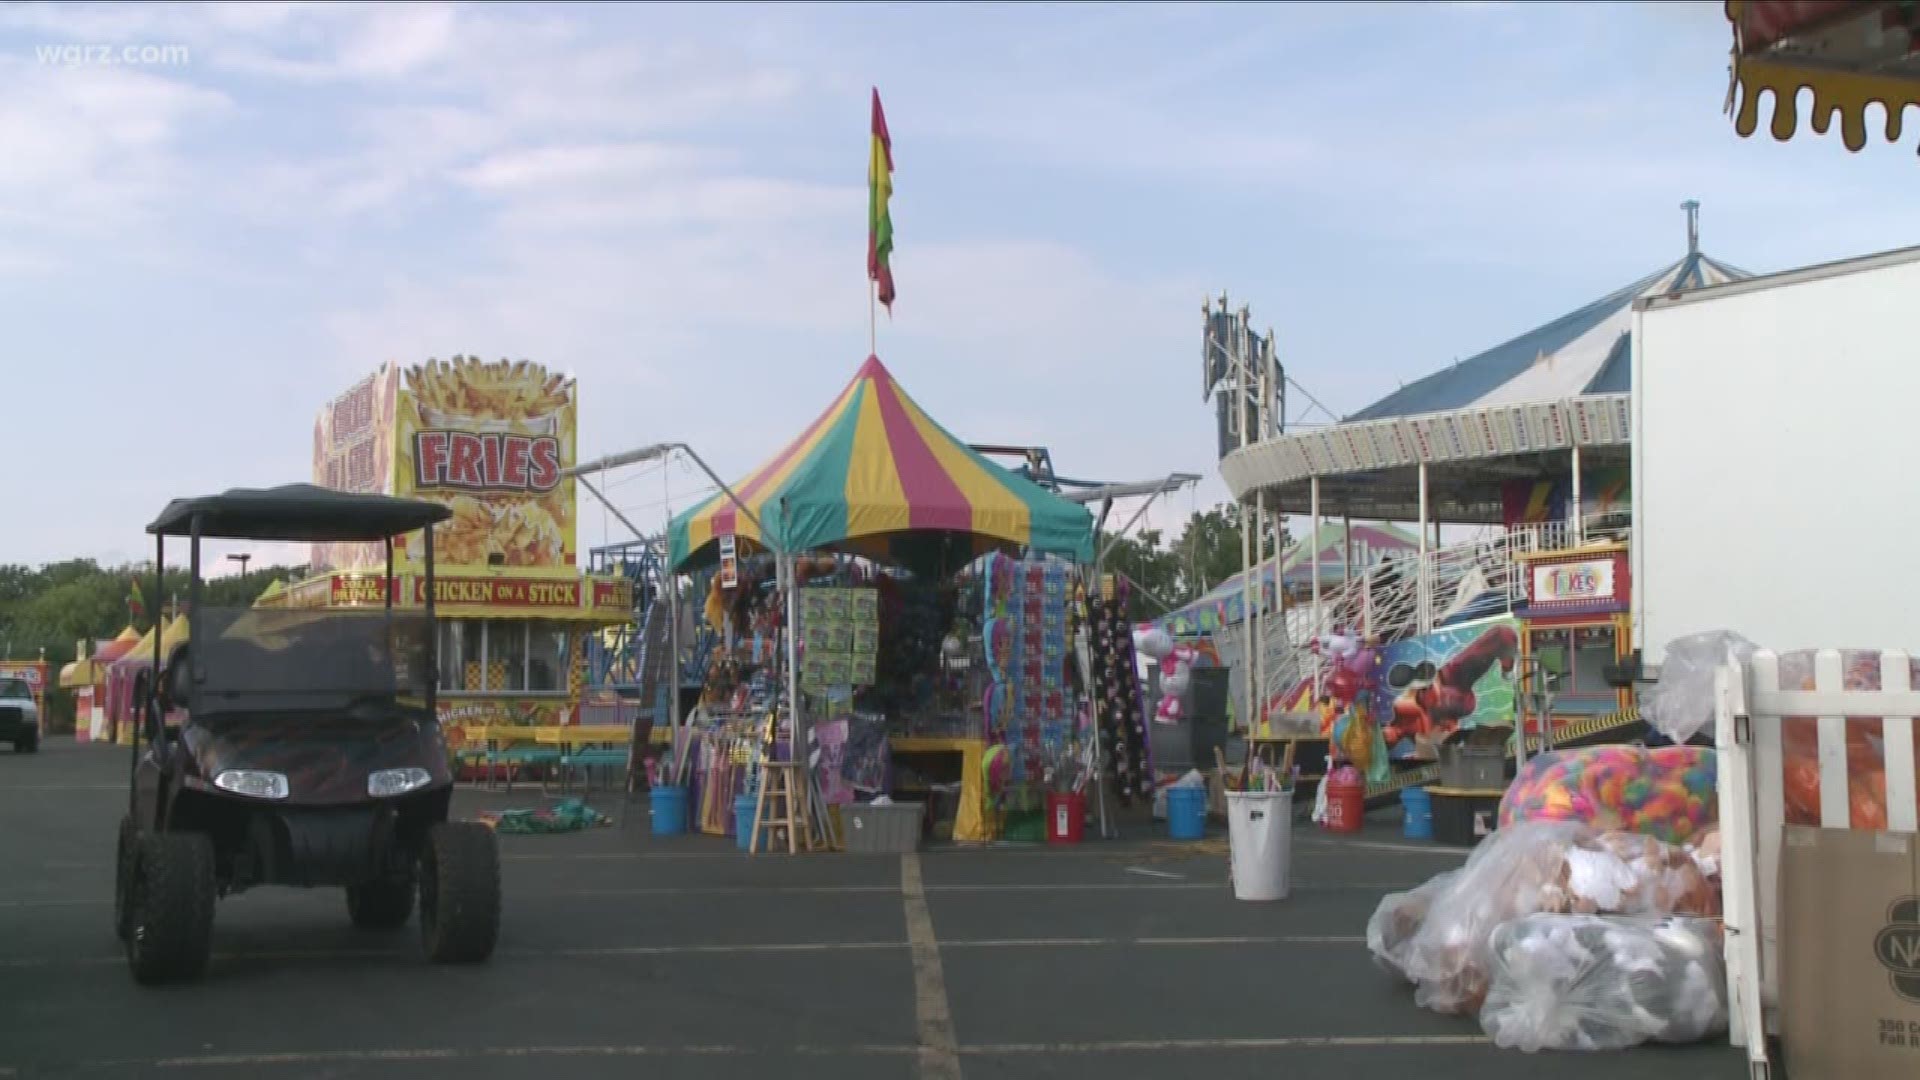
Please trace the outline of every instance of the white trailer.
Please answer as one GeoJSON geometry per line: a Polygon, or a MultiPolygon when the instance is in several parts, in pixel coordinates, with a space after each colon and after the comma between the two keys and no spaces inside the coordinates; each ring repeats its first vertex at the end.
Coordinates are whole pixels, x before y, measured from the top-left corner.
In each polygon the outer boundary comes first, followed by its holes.
{"type": "Polygon", "coordinates": [[[1915,479],[1920,435],[1920,339],[1911,326],[1920,309],[1920,247],[1638,301],[1632,330],[1632,602],[1635,634],[1646,668],[1657,669],[1668,641],[1695,632],[1732,629],[1768,650],[1721,672],[1715,694],[1732,1041],[1746,1048],[1752,1077],[1771,1076],[1766,1032],[1778,1032],[1777,872],[1784,819],[1782,725],[1788,716],[1818,717],[1821,826],[1850,828],[1846,717],[1883,717],[1889,828],[1910,833],[1917,826],[1908,653],[1920,652],[1920,583],[1907,569],[1920,518],[1915,479]],[[1846,692],[1838,647],[1883,650],[1880,691],[1846,692]],[[1781,685],[1777,653],[1818,648],[1812,691],[1781,685]]]}
{"type": "Polygon", "coordinates": [[[1632,333],[1632,618],[1644,665],[1657,669],[1665,645],[1676,637],[1709,630],[1733,630],[1771,651],[1858,646],[1920,653],[1920,578],[1914,553],[1920,525],[1920,247],[1907,249],[1636,301],[1632,333]]]}

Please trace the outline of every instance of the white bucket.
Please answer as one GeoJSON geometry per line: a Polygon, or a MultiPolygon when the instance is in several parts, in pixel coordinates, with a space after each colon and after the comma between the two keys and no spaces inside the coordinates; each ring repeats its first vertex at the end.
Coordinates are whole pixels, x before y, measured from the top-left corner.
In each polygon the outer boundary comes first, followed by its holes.
{"type": "Polygon", "coordinates": [[[1291,792],[1229,792],[1227,796],[1232,883],[1236,898],[1245,901],[1267,901],[1285,899],[1290,892],[1290,853],[1292,802],[1291,792]]]}

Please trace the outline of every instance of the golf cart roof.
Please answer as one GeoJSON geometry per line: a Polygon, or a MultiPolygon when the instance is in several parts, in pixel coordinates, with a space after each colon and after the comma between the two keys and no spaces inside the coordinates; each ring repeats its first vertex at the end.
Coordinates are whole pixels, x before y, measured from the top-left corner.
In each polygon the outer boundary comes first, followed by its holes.
{"type": "Polygon", "coordinates": [[[452,510],[438,503],[373,494],[348,493],[303,483],[260,489],[235,488],[216,495],[172,500],[146,529],[150,535],[189,536],[196,514],[201,520],[200,535],[204,538],[295,541],[376,541],[418,530],[449,518],[452,510]]]}

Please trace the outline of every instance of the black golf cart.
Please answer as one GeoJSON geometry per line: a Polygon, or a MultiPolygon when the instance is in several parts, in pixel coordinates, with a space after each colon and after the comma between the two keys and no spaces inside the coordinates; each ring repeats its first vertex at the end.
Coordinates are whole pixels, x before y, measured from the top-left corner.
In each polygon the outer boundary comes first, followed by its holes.
{"type": "Polygon", "coordinates": [[[485,825],[448,821],[454,777],[435,711],[437,655],[432,525],[451,516],[441,504],[295,485],[172,501],[147,529],[156,538],[156,572],[164,565],[167,537],[188,538],[190,573],[187,641],[162,658],[157,642],[133,747],[129,807],[118,838],[115,920],[135,980],[150,983],[198,978],[208,966],[215,899],[260,885],[344,888],[351,921],[372,930],[400,927],[418,902],[424,951],[436,963],[487,960],[496,943],[500,903],[497,840],[485,825]],[[201,541],[213,538],[276,541],[385,542],[387,570],[384,607],[362,609],[212,608],[201,605],[201,541]],[[417,610],[394,610],[393,538],[424,529],[424,596],[417,610]]]}

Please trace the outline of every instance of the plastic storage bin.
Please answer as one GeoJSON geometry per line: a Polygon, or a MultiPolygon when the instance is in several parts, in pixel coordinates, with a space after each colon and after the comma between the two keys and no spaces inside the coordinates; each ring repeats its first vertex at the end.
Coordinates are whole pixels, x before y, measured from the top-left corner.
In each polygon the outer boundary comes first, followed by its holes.
{"type": "Polygon", "coordinates": [[[1246,901],[1269,901],[1285,899],[1290,893],[1290,862],[1292,811],[1292,792],[1229,792],[1227,794],[1231,873],[1235,898],[1246,901]]]}
{"type": "Polygon", "coordinates": [[[1441,785],[1449,788],[1502,791],[1507,787],[1506,769],[1510,754],[1505,740],[1497,735],[1507,728],[1458,731],[1438,748],[1438,762],[1441,785]]]}
{"type": "Polygon", "coordinates": [[[845,849],[850,854],[904,854],[918,850],[925,807],[921,802],[901,802],[889,804],[855,804],[844,807],[842,817],[845,828],[845,849]]]}

